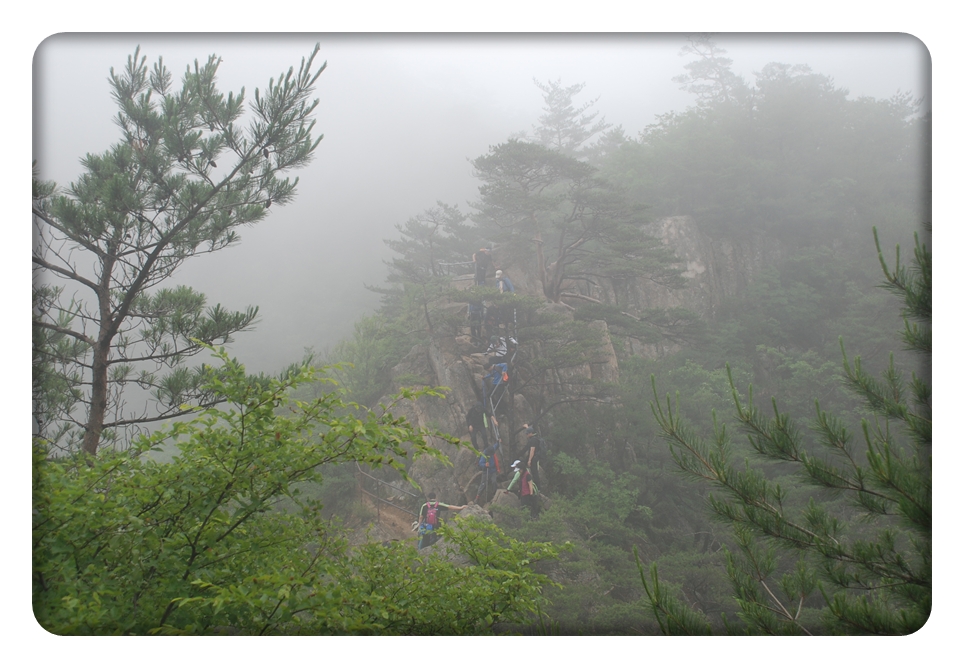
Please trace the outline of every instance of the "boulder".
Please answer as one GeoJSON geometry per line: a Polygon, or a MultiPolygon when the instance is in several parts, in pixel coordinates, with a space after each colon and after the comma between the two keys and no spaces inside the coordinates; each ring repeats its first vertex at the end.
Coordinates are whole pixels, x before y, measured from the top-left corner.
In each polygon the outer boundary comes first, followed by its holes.
{"type": "Polygon", "coordinates": [[[521,503],[518,497],[514,494],[503,489],[498,489],[489,504],[489,509],[501,507],[521,508],[521,503]]]}
{"type": "Polygon", "coordinates": [[[470,517],[491,522],[492,520],[491,516],[487,510],[480,506],[474,503],[469,503],[464,509],[457,514],[458,518],[470,517]]]}

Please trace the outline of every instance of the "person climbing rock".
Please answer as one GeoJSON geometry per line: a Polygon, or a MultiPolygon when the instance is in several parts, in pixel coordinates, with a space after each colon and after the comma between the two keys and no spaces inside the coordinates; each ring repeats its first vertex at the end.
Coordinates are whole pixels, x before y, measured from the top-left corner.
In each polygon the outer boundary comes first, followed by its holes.
{"type": "MultiPolygon", "coordinates": [[[[494,415],[502,402],[508,383],[509,377],[507,364],[494,362],[490,360],[484,369],[488,372],[482,377],[483,397],[483,401],[486,412],[490,415],[494,415]]],[[[508,405],[502,407],[503,413],[508,407],[508,405]]]]}
{"type": "Polygon", "coordinates": [[[537,433],[535,429],[527,424],[522,424],[525,429],[527,444],[527,454],[523,456],[526,458],[526,465],[530,472],[538,487],[542,488],[542,480],[539,471],[539,464],[543,460],[546,448],[544,440],[537,433]]]}
{"type": "Polygon", "coordinates": [[[489,362],[500,363],[506,363],[510,362],[511,355],[514,353],[518,345],[517,340],[511,336],[491,336],[489,339],[489,345],[485,352],[489,357],[489,362]]]}
{"type": "Polygon", "coordinates": [[[529,469],[524,466],[519,459],[512,463],[512,468],[515,473],[506,490],[512,492],[519,486],[519,497],[523,505],[528,508],[532,517],[537,516],[540,509],[538,485],[532,479],[529,469]]]}
{"type": "Polygon", "coordinates": [[[473,260],[475,263],[475,283],[479,286],[484,286],[486,277],[488,273],[489,269],[492,265],[492,260],[491,255],[488,249],[483,247],[473,254],[473,260]]]}
{"type": "MultiPolygon", "coordinates": [[[[515,307],[511,304],[503,304],[498,307],[498,316],[499,326],[504,325],[506,332],[513,331],[515,320],[515,307]]],[[[505,273],[501,270],[496,270],[496,284],[501,294],[513,294],[515,291],[513,283],[505,273]]]]}
{"type": "Polygon", "coordinates": [[[437,542],[438,537],[435,531],[438,527],[440,523],[440,514],[443,509],[461,511],[466,507],[447,504],[437,501],[435,492],[428,492],[426,503],[421,506],[417,523],[417,528],[419,537],[418,544],[418,549],[422,549],[437,542]]]}
{"type": "Polygon", "coordinates": [[[499,472],[497,459],[501,444],[497,439],[493,445],[487,448],[483,452],[479,459],[479,466],[481,470],[480,484],[475,499],[476,504],[481,499],[483,504],[487,503],[497,488],[497,477],[499,472]]]}

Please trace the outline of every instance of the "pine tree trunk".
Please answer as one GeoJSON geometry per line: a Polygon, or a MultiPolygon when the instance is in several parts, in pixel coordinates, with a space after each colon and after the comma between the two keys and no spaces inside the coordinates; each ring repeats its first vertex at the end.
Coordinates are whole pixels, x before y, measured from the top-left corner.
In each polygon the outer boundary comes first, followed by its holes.
{"type": "Polygon", "coordinates": [[[110,298],[110,285],[114,260],[113,255],[117,236],[108,247],[108,253],[102,260],[102,265],[99,286],[97,292],[100,327],[96,344],[93,351],[91,396],[82,448],[84,452],[91,456],[96,455],[103,429],[107,407],[108,385],[108,363],[112,340],[116,333],[119,322],[112,317],[110,298]]]}
{"type": "Polygon", "coordinates": [[[108,370],[107,364],[110,347],[110,339],[102,336],[98,341],[94,351],[94,356],[92,368],[92,386],[88,416],[82,448],[84,452],[92,456],[96,454],[103,428],[107,404],[108,380],[107,376],[108,370]]]}
{"type": "Polygon", "coordinates": [[[533,239],[536,245],[536,252],[539,277],[543,287],[544,296],[549,301],[554,303],[558,301],[558,295],[554,296],[552,288],[548,276],[545,257],[543,251],[543,242],[541,232],[537,230],[533,239]]]}

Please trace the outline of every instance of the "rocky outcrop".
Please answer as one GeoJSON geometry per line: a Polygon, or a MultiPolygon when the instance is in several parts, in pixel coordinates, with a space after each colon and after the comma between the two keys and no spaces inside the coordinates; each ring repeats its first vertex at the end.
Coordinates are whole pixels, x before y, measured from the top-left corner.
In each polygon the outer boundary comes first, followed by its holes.
{"type": "Polygon", "coordinates": [[[704,317],[713,318],[724,300],[742,292],[757,273],[785,258],[787,254],[787,248],[771,236],[757,235],[741,240],[714,239],[705,234],[690,216],[676,216],[662,219],[649,225],[647,231],[660,239],[675,252],[685,266],[684,276],[689,279],[689,286],[680,290],[670,290],[654,284],[638,283],[631,291],[636,307],[641,309],[659,307],[665,308],[682,307],[695,311],[704,317]]]}
{"type": "MultiPolygon", "coordinates": [[[[410,463],[409,474],[419,483],[423,492],[434,491],[442,501],[461,505],[474,499],[481,479],[477,456],[466,446],[471,443],[464,416],[481,397],[481,379],[484,374],[485,355],[472,345],[468,337],[460,334],[456,336],[435,336],[425,343],[414,347],[392,371],[396,391],[403,385],[421,384],[446,387],[444,398],[424,397],[416,401],[404,401],[393,410],[397,414],[404,414],[414,426],[438,430],[458,436],[465,445],[456,447],[440,439],[431,439],[430,445],[439,449],[449,460],[449,466],[435,459],[421,458],[410,463]]],[[[590,325],[600,333],[602,342],[591,363],[565,370],[559,377],[562,392],[570,382],[574,388],[586,380],[614,382],[618,379],[618,362],[604,321],[597,321],[590,325]]],[[[534,413],[529,403],[520,392],[512,396],[511,422],[501,421],[500,426],[503,446],[501,454],[505,471],[515,455],[523,450],[521,424],[533,421],[534,413]]]]}
{"type": "MultiPolygon", "coordinates": [[[[759,271],[787,256],[787,251],[776,242],[762,238],[740,241],[710,240],[689,217],[670,217],[651,224],[648,230],[673,249],[685,267],[684,275],[690,280],[686,288],[674,290],[645,280],[620,286],[597,284],[590,296],[626,307],[627,312],[640,312],[652,308],[685,308],[712,320],[726,298],[739,293],[759,271]]],[[[435,334],[416,347],[392,370],[397,386],[419,383],[447,388],[444,398],[427,397],[399,406],[395,412],[405,414],[415,426],[449,432],[469,444],[465,415],[481,397],[481,380],[485,359],[464,331],[456,334],[435,334]]],[[[444,502],[461,505],[474,500],[479,480],[478,457],[468,449],[436,439],[431,443],[448,457],[450,466],[431,458],[413,461],[408,471],[424,491],[435,491],[444,502]]],[[[589,382],[616,383],[619,377],[619,365],[606,323],[601,320],[590,323],[600,336],[601,343],[591,362],[556,372],[554,392],[561,395],[575,394],[589,382]]],[[[511,425],[503,425],[503,460],[507,468],[513,456],[522,451],[520,426],[534,417],[530,404],[522,393],[514,394],[511,425]]],[[[518,293],[541,297],[541,285],[519,268],[503,267],[512,278],[518,293]]],[[[673,345],[630,342],[629,352],[653,358],[675,351],[673,345]]],[[[542,309],[564,317],[572,317],[572,310],[561,304],[546,304],[542,309]]],[[[465,304],[455,303],[438,306],[465,319],[465,304]]],[[[472,275],[453,277],[454,287],[467,288],[473,284],[472,275]]],[[[527,342],[521,340],[520,348],[524,350],[527,342]]],[[[530,349],[527,353],[537,355],[538,351],[530,349]]]]}

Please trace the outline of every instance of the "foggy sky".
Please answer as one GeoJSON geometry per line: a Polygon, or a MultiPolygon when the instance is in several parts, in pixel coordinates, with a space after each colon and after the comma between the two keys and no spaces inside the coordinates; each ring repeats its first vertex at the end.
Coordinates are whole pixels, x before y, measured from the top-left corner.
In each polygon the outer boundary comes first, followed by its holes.
{"type": "MultiPolygon", "coordinates": [[[[206,293],[209,303],[236,309],[258,304],[261,321],[253,332],[239,334],[230,350],[253,371],[273,371],[299,357],[309,345],[319,351],[350,333],[354,320],[378,306],[378,295],[362,290],[362,284],[383,284],[384,238],[394,236],[394,227],[440,200],[467,211],[477,192],[469,161],[517,131],[531,130],[541,112],[542,98],[532,79],[587,84],[577,103],[599,97],[595,110],[633,137],[663,113],[688,107],[694,100],[671,81],[693,57],[678,55],[686,35],[578,37],[506,36],[491,37],[306,35],[236,37],[216,35],[116,35],[53,36],[42,44],[35,55],[34,151],[42,176],[65,187],[81,173],[79,158],[88,152],[101,153],[119,138],[107,78],[110,67],[120,70],[138,43],[151,65],[161,55],[177,81],[185,66],[214,52],[223,58],[218,80],[223,93],[245,87],[247,98],[309,54],[316,41],[322,43],[318,59],[329,64],[317,83],[316,131],[325,135],[310,166],[292,174],[301,178],[295,202],[272,212],[261,224],[241,230],[240,245],[188,261],[174,279],[206,293]],[[330,307],[332,293],[345,291],[358,295],[354,312],[334,313],[330,307]]],[[[929,99],[927,51],[911,36],[758,36],[720,35],[715,39],[733,61],[733,70],[752,83],[754,73],[770,61],[807,64],[856,96],[889,97],[901,89],[929,99]]]]}

